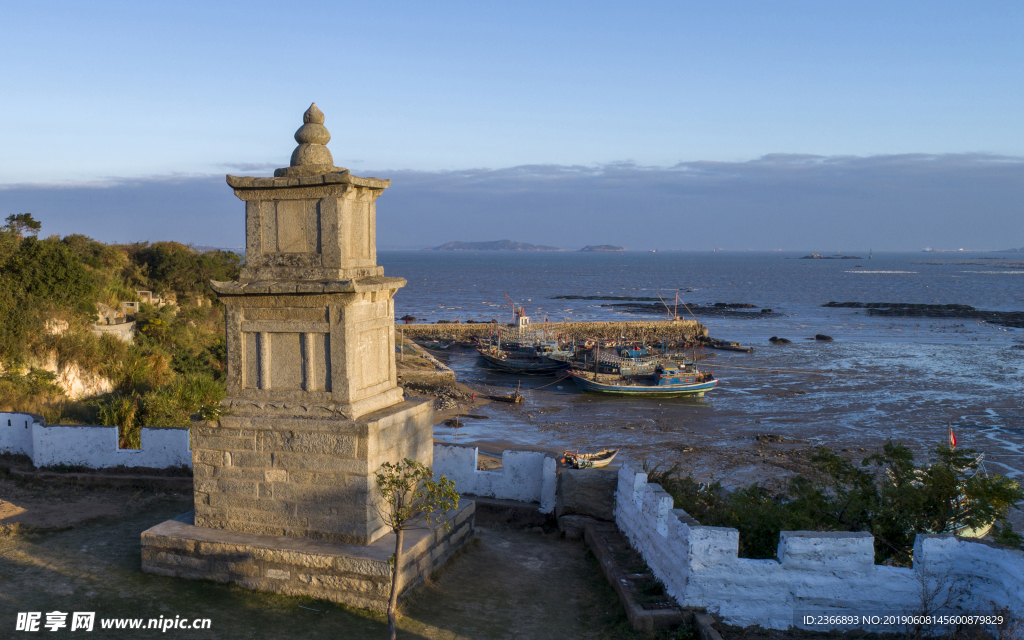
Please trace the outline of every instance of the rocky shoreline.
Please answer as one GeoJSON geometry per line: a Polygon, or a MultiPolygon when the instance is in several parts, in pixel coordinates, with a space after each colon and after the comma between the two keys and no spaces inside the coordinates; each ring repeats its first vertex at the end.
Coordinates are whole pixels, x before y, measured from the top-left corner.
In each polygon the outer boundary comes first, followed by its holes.
{"type": "MultiPolygon", "coordinates": [[[[679,309],[679,313],[686,313],[687,310],[694,315],[711,315],[721,317],[742,317],[747,318],[762,317],[776,317],[782,315],[769,308],[761,308],[748,303],[715,303],[710,305],[689,304],[679,309]]],[[[604,308],[611,308],[625,313],[642,314],[656,314],[665,312],[665,304],[659,303],[628,302],[620,303],[610,303],[599,305],[604,308]]],[[[673,303],[668,303],[671,308],[673,303]]]]}
{"type": "Polygon", "coordinates": [[[991,311],[981,310],[969,305],[955,304],[944,304],[889,303],[877,302],[864,303],[860,302],[836,302],[832,301],[821,306],[831,308],[843,308],[866,309],[869,315],[891,317],[917,317],[963,319],[978,319],[989,323],[1016,328],[1024,328],[1024,312],[1018,311],[991,311]]]}

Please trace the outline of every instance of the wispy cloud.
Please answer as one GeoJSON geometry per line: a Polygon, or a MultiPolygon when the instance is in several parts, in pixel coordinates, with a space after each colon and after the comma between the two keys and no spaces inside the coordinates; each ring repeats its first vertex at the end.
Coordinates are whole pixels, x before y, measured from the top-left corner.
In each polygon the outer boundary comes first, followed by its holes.
{"type": "Polygon", "coordinates": [[[273,163],[227,162],[216,165],[228,170],[235,170],[243,172],[263,172],[272,171],[281,165],[273,163]]]}

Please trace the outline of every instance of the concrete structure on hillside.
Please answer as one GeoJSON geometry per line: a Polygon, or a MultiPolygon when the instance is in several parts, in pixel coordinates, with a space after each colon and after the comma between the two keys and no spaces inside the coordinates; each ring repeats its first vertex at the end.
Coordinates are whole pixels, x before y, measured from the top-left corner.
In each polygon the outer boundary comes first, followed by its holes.
{"type": "MultiPolygon", "coordinates": [[[[320,597],[365,607],[384,608],[388,592],[381,590],[379,559],[393,541],[378,513],[379,497],[373,476],[382,463],[410,458],[432,465],[432,401],[404,399],[396,377],[393,296],[406,280],[386,277],[375,259],[375,202],[391,181],[356,177],[332,162],[323,114],[314,104],[305,113],[290,167],[276,170],[274,178],[226,177],[246,208],[246,263],[237,282],[211,282],[226,309],[228,372],[224,415],[218,420],[193,422],[195,514],[193,523],[172,521],[143,533],[143,569],[155,573],[231,581],[255,588],[320,597]],[[287,562],[263,565],[255,561],[277,547],[289,550],[317,540],[315,555],[290,554],[287,562]],[[323,554],[348,558],[334,563],[341,573],[324,571],[323,554]],[[234,557],[238,571],[221,567],[224,554],[234,557]],[[182,556],[181,544],[195,550],[182,556]],[[361,577],[359,566],[373,573],[361,577]]],[[[446,536],[428,536],[402,571],[410,587],[443,562],[472,533],[474,504],[467,501],[451,519],[457,523],[446,536]]]]}

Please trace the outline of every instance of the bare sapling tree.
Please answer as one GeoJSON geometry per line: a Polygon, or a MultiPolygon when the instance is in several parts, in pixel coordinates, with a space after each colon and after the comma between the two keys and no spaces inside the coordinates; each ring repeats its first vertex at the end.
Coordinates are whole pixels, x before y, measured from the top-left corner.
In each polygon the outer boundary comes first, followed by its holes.
{"type": "Polygon", "coordinates": [[[376,484],[382,498],[376,505],[379,514],[384,523],[395,533],[395,553],[389,560],[392,566],[392,578],[390,596],[387,612],[389,640],[396,640],[397,601],[401,586],[401,574],[404,532],[416,529],[432,529],[442,525],[446,531],[451,527],[445,512],[458,508],[459,497],[454,483],[443,475],[435,481],[432,469],[415,460],[407,458],[399,463],[383,463],[376,474],[376,484]]]}

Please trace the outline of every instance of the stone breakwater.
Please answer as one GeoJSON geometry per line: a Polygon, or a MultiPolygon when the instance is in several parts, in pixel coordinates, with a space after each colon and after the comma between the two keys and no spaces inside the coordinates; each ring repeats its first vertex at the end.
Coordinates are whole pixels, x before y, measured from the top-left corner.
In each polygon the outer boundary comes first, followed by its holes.
{"type": "MultiPolygon", "coordinates": [[[[530,326],[535,330],[546,328],[553,334],[579,339],[586,338],[615,339],[623,335],[629,340],[650,340],[693,341],[708,338],[708,332],[705,326],[693,320],[680,321],[641,321],[536,323],[530,326]]],[[[433,339],[467,340],[473,337],[488,337],[498,328],[506,330],[512,327],[507,324],[479,323],[404,324],[398,323],[395,331],[402,331],[406,337],[414,339],[422,338],[433,339]]]]}

